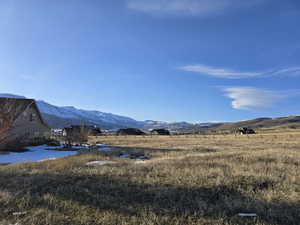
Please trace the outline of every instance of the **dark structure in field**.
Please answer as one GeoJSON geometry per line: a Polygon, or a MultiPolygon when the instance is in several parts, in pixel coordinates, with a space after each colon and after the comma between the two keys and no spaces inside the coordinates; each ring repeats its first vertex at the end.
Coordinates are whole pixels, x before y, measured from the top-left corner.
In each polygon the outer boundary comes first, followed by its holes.
{"type": "Polygon", "coordinates": [[[94,136],[98,136],[102,134],[102,133],[101,129],[94,126],[82,125],[72,125],[72,126],[64,128],[62,134],[63,132],[63,136],[75,136],[79,135],[94,136]]]}
{"type": "Polygon", "coordinates": [[[170,131],[166,129],[153,129],[151,132],[152,135],[170,135],[170,131]]]}
{"type": "Polygon", "coordinates": [[[74,143],[84,143],[88,141],[88,137],[91,136],[98,136],[102,134],[101,130],[98,128],[94,126],[80,125],[74,125],[70,127],[68,127],[63,129],[63,135],[68,144],[70,145],[74,143]]]}
{"type": "Polygon", "coordinates": [[[247,134],[255,134],[256,133],[253,129],[245,127],[241,128],[238,129],[238,133],[242,135],[247,134]]]}
{"type": "Polygon", "coordinates": [[[40,112],[36,104],[35,100],[31,99],[5,98],[0,98],[0,149],[10,149],[19,148],[23,146],[42,143],[50,137],[50,129],[44,121],[40,112]]]}
{"type": "Polygon", "coordinates": [[[119,136],[124,135],[144,135],[146,134],[142,131],[136,128],[128,128],[124,129],[121,129],[117,131],[117,135],[119,136]]]}

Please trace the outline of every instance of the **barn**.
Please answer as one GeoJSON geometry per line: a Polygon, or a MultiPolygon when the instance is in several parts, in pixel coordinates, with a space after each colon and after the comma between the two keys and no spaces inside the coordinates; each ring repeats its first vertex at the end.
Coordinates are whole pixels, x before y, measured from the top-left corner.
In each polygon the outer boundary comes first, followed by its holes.
{"type": "Polygon", "coordinates": [[[11,149],[32,144],[37,144],[42,142],[50,138],[51,130],[49,126],[45,123],[39,110],[34,99],[29,99],[5,98],[0,98],[0,149],[11,149]]]}

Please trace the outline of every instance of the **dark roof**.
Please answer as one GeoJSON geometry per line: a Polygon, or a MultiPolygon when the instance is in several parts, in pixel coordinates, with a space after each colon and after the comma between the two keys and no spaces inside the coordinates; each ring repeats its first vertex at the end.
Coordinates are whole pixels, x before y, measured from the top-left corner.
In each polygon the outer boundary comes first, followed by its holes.
{"type": "Polygon", "coordinates": [[[81,132],[83,128],[86,132],[102,133],[100,128],[96,127],[97,126],[87,125],[72,125],[69,127],[65,127],[63,130],[68,133],[69,132],[81,132]]]}
{"type": "Polygon", "coordinates": [[[136,128],[127,128],[125,129],[121,129],[117,131],[117,134],[120,135],[142,135],[146,134],[142,131],[136,128]]]}
{"type": "Polygon", "coordinates": [[[170,131],[166,129],[154,129],[150,132],[152,133],[156,133],[162,135],[170,135],[170,131]]]}
{"type": "Polygon", "coordinates": [[[0,107],[1,105],[0,114],[0,118],[2,118],[6,116],[12,116],[11,121],[13,121],[13,122],[27,109],[31,106],[33,106],[36,110],[39,117],[43,124],[48,127],[48,126],[44,121],[40,112],[36,104],[35,100],[31,99],[8,98],[1,98],[0,96],[0,107]],[[10,109],[6,111],[5,110],[5,109],[10,109]],[[11,113],[7,114],[9,110],[9,112],[11,113]]]}

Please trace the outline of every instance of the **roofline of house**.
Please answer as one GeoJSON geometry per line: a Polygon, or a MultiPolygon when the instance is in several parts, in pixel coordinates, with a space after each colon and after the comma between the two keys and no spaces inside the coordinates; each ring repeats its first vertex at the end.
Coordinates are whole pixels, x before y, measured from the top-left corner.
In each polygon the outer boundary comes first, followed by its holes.
{"type": "MultiPolygon", "coordinates": [[[[28,105],[23,112],[20,113],[15,120],[15,121],[20,117],[22,113],[28,109],[29,107],[33,105],[36,110],[41,121],[46,127],[50,129],[51,128],[44,120],[38,107],[37,106],[35,99],[29,99],[25,98],[27,99],[21,99],[19,100],[24,100],[31,101],[29,105],[28,103],[28,105]]],[[[0,98],[7,99],[14,99],[12,98],[2,97],[0,98]]],[[[15,99],[17,99],[16,97],[15,99]]]]}

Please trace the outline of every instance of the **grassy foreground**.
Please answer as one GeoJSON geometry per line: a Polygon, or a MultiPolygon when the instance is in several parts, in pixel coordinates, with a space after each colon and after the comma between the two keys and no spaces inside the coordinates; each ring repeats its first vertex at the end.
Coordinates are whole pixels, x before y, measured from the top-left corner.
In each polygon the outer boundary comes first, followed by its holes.
{"type": "Polygon", "coordinates": [[[101,142],[117,147],[124,152],[143,152],[152,156],[152,160],[138,164],[133,160],[115,158],[116,153],[102,152],[91,152],[63,159],[38,163],[31,163],[15,165],[0,166],[0,224],[43,225],[79,224],[128,225],[206,225],[229,224],[233,225],[260,224],[289,225],[300,225],[300,132],[279,132],[249,136],[236,136],[232,135],[204,136],[146,137],[111,137],[91,138],[90,142],[101,142]],[[114,160],[115,164],[96,167],[85,166],[86,163],[95,160],[114,160]],[[254,218],[240,218],[237,213],[257,213],[258,217],[254,218]],[[19,215],[13,215],[14,212],[24,212],[19,215]]]}

